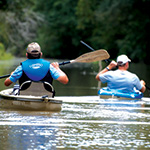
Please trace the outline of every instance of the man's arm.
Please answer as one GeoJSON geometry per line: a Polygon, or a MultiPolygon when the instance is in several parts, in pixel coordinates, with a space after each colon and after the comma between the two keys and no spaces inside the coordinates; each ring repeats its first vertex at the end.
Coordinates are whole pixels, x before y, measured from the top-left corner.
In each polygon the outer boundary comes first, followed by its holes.
{"type": "Polygon", "coordinates": [[[143,93],[144,93],[146,89],[145,84],[146,84],[144,80],[139,81],[141,82],[142,86],[143,87],[139,90],[143,93]]]}
{"type": "Polygon", "coordinates": [[[70,81],[69,80],[66,74],[59,68],[59,64],[56,62],[52,63],[51,65],[59,72],[60,76],[55,80],[59,80],[58,81],[64,84],[66,84],[70,81]]]}
{"type": "Polygon", "coordinates": [[[100,76],[102,74],[103,74],[108,71],[116,67],[117,65],[118,64],[114,61],[110,61],[112,62],[105,68],[96,75],[96,80],[100,81],[99,75],[100,76]]]}
{"type": "Polygon", "coordinates": [[[7,86],[11,85],[13,82],[8,78],[4,81],[4,85],[7,86]]]}
{"type": "Polygon", "coordinates": [[[16,71],[11,72],[11,76],[7,78],[4,82],[4,85],[7,86],[8,86],[17,81],[22,75],[22,68],[23,67],[19,66],[14,70],[16,71]]]}

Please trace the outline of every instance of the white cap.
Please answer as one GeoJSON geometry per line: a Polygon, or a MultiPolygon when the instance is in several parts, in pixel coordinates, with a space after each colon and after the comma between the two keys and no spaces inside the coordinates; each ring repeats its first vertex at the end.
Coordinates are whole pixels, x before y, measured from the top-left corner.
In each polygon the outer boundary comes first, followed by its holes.
{"type": "Polygon", "coordinates": [[[131,61],[126,55],[121,55],[117,57],[117,61],[118,65],[122,65],[128,62],[132,62],[131,61]]]}

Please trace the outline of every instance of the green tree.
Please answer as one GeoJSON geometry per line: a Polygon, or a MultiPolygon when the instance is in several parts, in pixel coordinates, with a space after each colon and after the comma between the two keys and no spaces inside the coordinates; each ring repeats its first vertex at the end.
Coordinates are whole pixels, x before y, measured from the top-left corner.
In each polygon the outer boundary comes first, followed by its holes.
{"type": "Polygon", "coordinates": [[[5,3],[1,1],[0,2],[1,6],[0,13],[1,13],[0,18],[0,40],[5,46],[7,50],[15,55],[20,56],[20,55],[24,56],[25,52],[24,49],[27,45],[27,44],[33,40],[35,40],[37,28],[43,20],[41,16],[35,12],[33,12],[30,8],[34,3],[34,1],[32,0],[23,1],[19,0],[12,0],[14,1],[9,0],[5,0],[5,3]]]}
{"type": "Polygon", "coordinates": [[[77,3],[77,1],[63,0],[56,0],[46,1],[44,4],[42,0],[37,1],[37,7],[36,9],[45,15],[45,20],[46,20],[42,28],[39,29],[38,36],[37,40],[39,41],[43,49],[44,56],[47,57],[67,58],[69,58],[77,56],[79,52],[80,51],[78,47],[80,39],[80,35],[76,29],[76,19],[75,10],[77,3]]]}
{"type": "Polygon", "coordinates": [[[0,60],[4,60],[13,58],[13,57],[10,53],[6,53],[5,50],[5,48],[3,44],[1,42],[0,44],[0,52],[1,56],[0,54],[0,60]]]}
{"type": "Polygon", "coordinates": [[[150,0],[91,0],[79,0],[75,1],[67,0],[52,0],[48,1],[38,0],[29,0],[25,1],[17,0],[6,0],[4,1],[0,0],[0,40],[5,46],[7,51],[9,51],[16,55],[20,56],[20,55],[24,56],[25,51],[23,51],[29,42],[36,41],[41,45],[45,57],[65,58],[69,59],[74,58],[85,52],[90,51],[84,46],[80,42],[81,39],[90,45],[95,49],[103,48],[108,50],[112,59],[116,58],[120,54],[124,53],[128,55],[132,60],[136,61],[140,61],[144,60],[146,63],[150,63],[150,59],[149,59],[147,54],[149,50],[150,46],[149,41],[149,35],[150,31],[149,27],[150,23],[150,16],[149,12],[150,0]]]}
{"type": "Polygon", "coordinates": [[[150,46],[148,38],[150,31],[149,27],[150,23],[150,14],[148,13],[150,4],[150,0],[120,0],[122,1],[114,0],[104,0],[106,1],[101,1],[101,3],[95,13],[96,18],[99,28],[96,27],[93,32],[93,36],[91,40],[92,42],[96,41],[99,45],[103,45],[103,47],[106,47],[113,58],[120,54],[124,53],[128,55],[129,57],[135,61],[147,60],[147,64],[149,60],[147,57],[147,54],[150,46]]]}

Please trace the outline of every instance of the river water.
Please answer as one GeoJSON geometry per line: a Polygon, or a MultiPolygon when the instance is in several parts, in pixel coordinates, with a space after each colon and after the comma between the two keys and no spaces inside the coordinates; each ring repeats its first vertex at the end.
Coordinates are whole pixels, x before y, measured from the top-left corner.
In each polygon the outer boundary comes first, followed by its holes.
{"type": "MultiPolygon", "coordinates": [[[[0,109],[0,149],[3,150],[71,150],[75,149],[82,150],[88,149],[95,150],[141,150],[150,149],[150,102],[119,100],[101,100],[97,95],[98,83],[95,79],[95,76],[98,70],[98,64],[83,64],[75,63],[60,67],[68,74],[70,81],[68,85],[63,85],[54,80],[54,85],[56,92],[56,96],[63,99],[62,110],[59,112],[31,111],[23,111],[0,109]]],[[[150,67],[143,64],[131,64],[129,69],[137,74],[140,78],[145,80],[147,84],[150,83],[150,67]]],[[[13,60],[7,61],[1,61],[0,75],[8,74],[23,60],[17,59],[13,60]]],[[[0,90],[7,88],[3,86],[4,79],[0,79],[0,90]]],[[[147,90],[144,96],[149,98],[149,91],[147,90]]]]}

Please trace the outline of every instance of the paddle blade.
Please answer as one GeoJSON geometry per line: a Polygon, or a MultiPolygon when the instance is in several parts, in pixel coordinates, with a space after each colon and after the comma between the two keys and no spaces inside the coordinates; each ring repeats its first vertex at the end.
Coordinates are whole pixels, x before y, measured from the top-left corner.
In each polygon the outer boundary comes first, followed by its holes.
{"type": "Polygon", "coordinates": [[[86,53],[80,56],[73,61],[75,62],[80,62],[85,63],[98,61],[108,59],[110,56],[106,50],[102,49],[98,50],[92,52],[86,53]]]}

